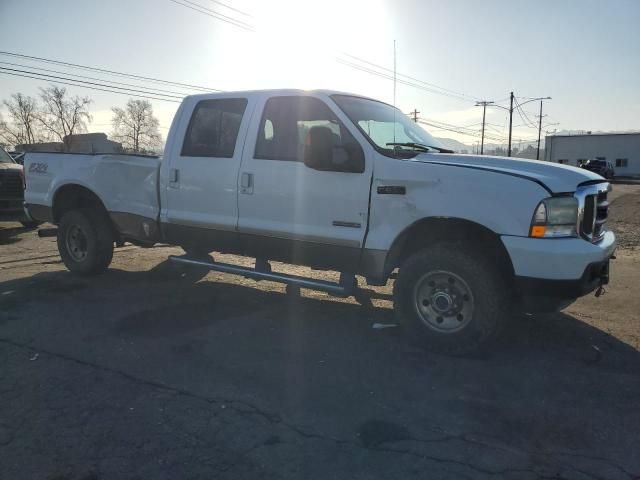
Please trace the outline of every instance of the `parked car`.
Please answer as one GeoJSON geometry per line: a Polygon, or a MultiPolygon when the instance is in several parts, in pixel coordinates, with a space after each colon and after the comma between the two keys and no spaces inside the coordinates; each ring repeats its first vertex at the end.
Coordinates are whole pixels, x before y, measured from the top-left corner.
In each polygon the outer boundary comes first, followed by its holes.
{"type": "Polygon", "coordinates": [[[12,157],[0,146],[0,221],[17,221],[30,228],[38,224],[28,217],[24,208],[24,179],[23,166],[16,163],[12,157]]]}
{"type": "Polygon", "coordinates": [[[615,174],[614,168],[612,163],[608,161],[602,160],[589,160],[582,164],[581,168],[585,169],[598,174],[607,179],[613,179],[615,174]]]}
{"type": "Polygon", "coordinates": [[[616,246],[615,235],[606,229],[608,183],[589,170],[523,159],[453,154],[398,109],[374,99],[331,91],[276,90],[195,95],[184,98],[173,121],[162,160],[149,156],[28,153],[25,158],[27,177],[26,203],[33,218],[57,224],[58,250],[68,270],[84,276],[103,272],[111,262],[115,242],[126,240],[145,247],[161,241],[184,247],[187,256],[170,257],[175,262],[347,296],[358,293],[355,273],[372,285],[384,285],[394,276],[394,308],[398,319],[411,335],[433,350],[461,353],[485,346],[510,319],[513,309],[557,309],[608,282],[608,265],[616,246]],[[268,261],[273,260],[341,272],[339,283],[273,272],[268,261]],[[256,257],[255,269],[216,262],[206,255],[213,250],[256,257]]]}

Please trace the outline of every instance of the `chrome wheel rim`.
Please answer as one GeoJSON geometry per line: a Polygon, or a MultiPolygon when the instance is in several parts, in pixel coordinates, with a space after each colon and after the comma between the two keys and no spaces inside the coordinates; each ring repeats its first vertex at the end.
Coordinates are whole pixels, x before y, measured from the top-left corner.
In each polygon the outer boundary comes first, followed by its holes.
{"type": "Polygon", "coordinates": [[[88,245],[87,238],[83,230],[78,225],[70,226],[67,231],[65,241],[67,250],[74,261],[79,262],[83,261],[86,259],[88,252],[88,245]]]}
{"type": "Polygon", "coordinates": [[[472,292],[466,281],[459,276],[451,272],[440,270],[426,273],[418,281],[414,289],[414,302],[416,311],[422,322],[429,328],[441,333],[452,333],[462,330],[473,318],[475,304],[472,292]]]}

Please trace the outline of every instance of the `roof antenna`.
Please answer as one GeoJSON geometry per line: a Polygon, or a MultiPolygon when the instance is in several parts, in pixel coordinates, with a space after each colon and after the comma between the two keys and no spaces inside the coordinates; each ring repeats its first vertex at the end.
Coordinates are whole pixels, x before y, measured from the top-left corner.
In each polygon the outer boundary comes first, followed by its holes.
{"type": "Polygon", "coordinates": [[[393,108],[393,132],[394,154],[396,150],[396,144],[395,146],[396,140],[396,41],[394,38],[393,45],[393,108]]]}

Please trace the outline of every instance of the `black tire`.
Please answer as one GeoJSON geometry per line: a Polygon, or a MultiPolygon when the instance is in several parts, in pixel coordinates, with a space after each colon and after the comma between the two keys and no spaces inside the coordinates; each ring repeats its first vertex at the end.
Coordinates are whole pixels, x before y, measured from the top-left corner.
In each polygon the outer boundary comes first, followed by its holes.
{"type": "Polygon", "coordinates": [[[58,250],[63,261],[68,270],[78,275],[93,275],[101,273],[110,265],[113,256],[114,242],[114,234],[111,222],[105,212],[89,209],[70,210],[63,215],[58,227],[57,238],[58,250]]]}
{"type": "Polygon", "coordinates": [[[29,229],[33,229],[39,226],[40,224],[40,222],[34,221],[22,221],[20,222],[23,226],[24,227],[29,229]]]}
{"type": "Polygon", "coordinates": [[[187,256],[194,259],[199,259],[209,261],[211,261],[211,257],[209,252],[201,248],[189,246],[181,246],[187,256]]]}
{"type": "Polygon", "coordinates": [[[511,313],[511,297],[507,286],[496,268],[488,261],[482,260],[481,254],[475,255],[470,251],[437,245],[417,252],[405,260],[400,267],[398,277],[394,286],[394,308],[398,321],[413,339],[428,350],[453,355],[461,355],[480,351],[498,335],[511,313]]]}

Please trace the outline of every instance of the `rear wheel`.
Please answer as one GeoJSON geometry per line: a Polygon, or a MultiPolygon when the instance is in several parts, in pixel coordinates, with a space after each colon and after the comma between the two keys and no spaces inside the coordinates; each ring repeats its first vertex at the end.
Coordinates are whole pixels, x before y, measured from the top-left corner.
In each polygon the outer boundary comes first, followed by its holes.
{"type": "Polygon", "coordinates": [[[410,257],[401,265],[394,289],[394,306],[399,321],[414,339],[430,350],[452,354],[463,354],[478,350],[489,343],[499,332],[510,314],[510,298],[507,287],[496,268],[487,261],[482,260],[471,252],[444,246],[435,246],[419,251],[410,257]]]}
{"type": "Polygon", "coordinates": [[[101,273],[108,267],[112,260],[113,255],[114,241],[112,226],[107,216],[102,212],[89,209],[80,209],[67,212],[63,215],[58,228],[57,241],[59,253],[67,269],[74,273],[82,275],[89,275],[101,273]]]}

